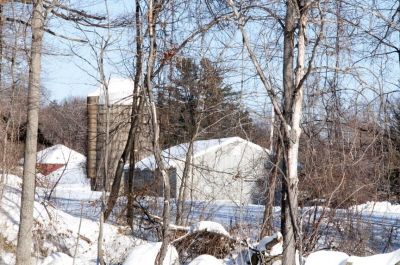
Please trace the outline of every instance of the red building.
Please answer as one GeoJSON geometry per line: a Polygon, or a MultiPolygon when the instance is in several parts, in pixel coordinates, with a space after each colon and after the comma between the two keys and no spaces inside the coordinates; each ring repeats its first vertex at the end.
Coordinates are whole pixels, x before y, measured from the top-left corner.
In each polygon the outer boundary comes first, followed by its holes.
{"type": "MultiPolygon", "coordinates": [[[[63,145],[60,144],[47,148],[37,153],[37,160],[36,167],[39,173],[44,174],[42,175],[47,175],[56,170],[70,163],[75,163],[86,162],[86,157],[83,155],[63,145]]],[[[20,163],[23,163],[23,159],[21,159],[20,163]]]]}

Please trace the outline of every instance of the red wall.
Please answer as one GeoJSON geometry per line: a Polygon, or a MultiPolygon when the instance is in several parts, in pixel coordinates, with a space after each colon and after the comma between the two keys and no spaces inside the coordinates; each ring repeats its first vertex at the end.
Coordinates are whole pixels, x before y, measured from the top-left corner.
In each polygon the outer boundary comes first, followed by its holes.
{"type": "Polygon", "coordinates": [[[39,173],[44,174],[42,175],[47,175],[56,170],[66,165],[58,164],[36,164],[36,167],[39,173]]]}

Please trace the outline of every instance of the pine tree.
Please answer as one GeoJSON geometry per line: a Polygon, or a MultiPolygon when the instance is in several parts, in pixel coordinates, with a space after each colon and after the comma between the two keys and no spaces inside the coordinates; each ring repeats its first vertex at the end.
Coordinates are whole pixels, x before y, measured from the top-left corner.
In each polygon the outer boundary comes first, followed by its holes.
{"type": "MultiPolygon", "coordinates": [[[[251,131],[252,125],[252,120],[248,112],[241,109],[238,103],[239,93],[234,91],[232,87],[224,83],[224,70],[218,64],[206,58],[202,59],[198,64],[193,58],[185,58],[175,65],[176,75],[170,80],[172,85],[167,93],[159,94],[159,107],[169,108],[169,127],[164,123],[163,128],[169,132],[169,143],[164,136],[166,146],[170,146],[189,141],[194,138],[201,139],[205,139],[220,138],[234,136],[243,136],[251,131]],[[164,96],[168,94],[169,97],[164,96]]],[[[166,119],[160,118],[161,122],[166,119]]]]}

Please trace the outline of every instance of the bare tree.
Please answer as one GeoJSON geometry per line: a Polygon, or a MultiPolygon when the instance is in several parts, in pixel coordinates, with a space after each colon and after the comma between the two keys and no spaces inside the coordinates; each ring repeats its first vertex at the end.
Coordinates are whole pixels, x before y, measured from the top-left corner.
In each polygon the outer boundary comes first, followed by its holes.
{"type": "MultiPolygon", "coordinates": [[[[0,24],[0,32],[1,36],[0,43],[0,50],[1,54],[0,61],[0,78],[2,86],[0,90],[3,96],[3,100],[1,104],[4,108],[0,111],[3,113],[2,118],[3,123],[2,130],[3,134],[2,139],[2,174],[0,182],[0,198],[2,198],[2,194],[7,175],[14,164],[15,156],[19,156],[22,154],[19,139],[19,129],[21,126],[21,116],[23,116],[24,108],[26,97],[22,89],[25,82],[25,75],[20,72],[21,70],[17,63],[21,55],[22,46],[20,47],[19,42],[22,36],[21,31],[23,31],[24,27],[14,22],[5,24],[3,20],[0,24]],[[12,37],[7,36],[7,32],[12,32],[12,37]]],[[[6,8],[6,10],[1,3],[1,15],[5,16],[6,11],[10,11],[6,8]]]]}
{"type": "Polygon", "coordinates": [[[53,144],[63,144],[78,152],[86,155],[87,137],[87,99],[80,97],[69,97],[62,100],[61,102],[53,101],[43,107],[40,111],[39,125],[41,132],[47,140],[53,144]]]}
{"type": "Polygon", "coordinates": [[[159,139],[160,134],[159,129],[159,125],[157,119],[156,105],[152,89],[152,78],[154,65],[156,57],[156,31],[155,33],[157,17],[160,11],[160,3],[150,0],[149,7],[149,41],[150,43],[149,58],[146,70],[145,83],[145,94],[147,98],[151,117],[151,121],[153,132],[153,150],[157,165],[162,177],[163,183],[164,202],[163,207],[163,236],[162,245],[159,253],[157,256],[155,263],[156,265],[163,264],[169,245],[170,204],[170,197],[169,174],[165,168],[164,163],[161,157],[161,151],[159,139]]]}
{"type": "MultiPolygon", "coordinates": [[[[283,185],[282,230],[285,239],[283,264],[294,264],[294,245],[301,253],[303,237],[300,226],[301,218],[297,215],[297,199],[300,189],[297,170],[299,157],[307,161],[306,154],[299,156],[298,152],[304,139],[300,140],[302,130],[307,127],[307,137],[314,137],[314,141],[327,141],[326,137],[334,141],[326,142],[328,150],[333,150],[333,144],[338,143],[335,155],[320,156],[320,160],[333,159],[326,163],[332,167],[333,176],[319,171],[319,176],[323,176],[325,182],[331,187],[327,202],[332,203],[336,193],[343,195],[344,187],[348,190],[346,198],[341,197],[340,206],[349,203],[348,199],[361,199],[363,190],[367,195],[373,193],[372,185],[380,183],[380,176],[386,171],[381,167],[384,155],[375,150],[383,148],[377,143],[382,141],[383,126],[373,122],[361,123],[368,117],[377,117],[373,113],[384,108],[383,89],[378,78],[378,74],[373,70],[374,60],[382,57],[385,62],[392,59],[390,54],[397,52],[392,33],[398,28],[392,11],[398,10],[396,4],[370,3],[365,7],[357,1],[338,1],[330,3],[315,1],[286,1],[284,6],[276,3],[266,7],[254,2],[240,1],[227,1],[236,16],[236,22],[242,34],[245,45],[259,77],[267,92],[281,126],[278,132],[283,150],[283,166],[282,175],[283,185]],[[282,85],[280,89],[275,89],[267,77],[269,57],[268,49],[275,49],[283,53],[283,61],[276,60],[282,70],[282,85]],[[282,37],[277,37],[276,42],[283,42],[283,51],[276,46],[268,46],[263,50],[259,50],[253,35],[249,35],[245,28],[257,29],[270,30],[270,36],[279,31],[282,37]],[[377,172],[367,165],[359,166],[367,155],[381,171],[377,172]],[[365,172],[370,178],[371,182],[362,184],[357,172],[365,172]],[[324,112],[309,108],[316,102],[323,106],[324,112]],[[303,106],[303,86],[308,85],[306,97],[307,105],[303,106]],[[364,109],[370,108],[369,114],[362,118],[360,116],[364,109]],[[261,13],[261,9],[267,13],[264,17],[252,20],[261,13]],[[370,50],[360,47],[360,42],[369,44],[370,50]],[[277,92],[282,92],[282,106],[277,102],[280,98],[277,92]],[[374,97],[365,96],[365,90],[369,90],[374,97]],[[345,104],[343,94],[349,99],[345,104]],[[302,116],[304,107],[309,109],[302,116]],[[268,20],[273,20],[275,24],[268,24],[268,20]],[[316,126],[309,129],[307,125],[312,124],[316,126]],[[262,26],[256,23],[263,20],[262,26]],[[285,9],[285,14],[279,11],[285,9]]],[[[307,149],[303,144],[303,151],[309,150],[318,155],[327,150],[315,149],[307,149]]],[[[312,170],[322,170],[320,162],[312,165],[312,170]]],[[[305,181],[302,191],[306,194],[305,181]]]]}
{"type": "MultiPolygon", "coordinates": [[[[278,99],[274,91],[271,87],[266,77],[254,52],[246,31],[243,18],[233,1],[229,0],[227,1],[233,10],[237,19],[237,23],[242,35],[250,57],[262,82],[267,90],[270,99],[274,107],[275,112],[281,123],[280,137],[282,137],[283,159],[282,212],[283,217],[282,222],[282,233],[284,237],[284,245],[283,264],[295,264],[295,254],[296,246],[301,247],[301,233],[299,229],[297,216],[298,178],[297,174],[299,141],[301,132],[300,126],[301,122],[303,95],[303,85],[309,72],[304,72],[305,66],[306,34],[305,30],[307,25],[308,13],[311,4],[306,1],[286,1],[286,13],[285,22],[283,30],[284,38],[283,65],[283,108],[281,109],[278,104],[278,99]],[[296,37],[297,41],[297,52],[295,52],[295,46],[294,41],[296,37]]],[[[308,69],[310,70],[313,56],[310,61],[308,69]]]]}
{"type": "Polygon", "coordinates": [[[17,265],[31,264],[31,254],[30,250],[32,245],[33,204],[34,204],[35,183],[36,175],[36,163],[37,141],[39,110],[40,81],[41,71],[42,48],[44,29],[44,22],[47,15],[58,1],[53,1],[47,9],[43,10],[43,1],[38,0],[33,2],[32,29],[32,39],[31,50],[29,83],[27,127],[27,132],[26,143],[24,158],[24,168],[20,218],[20,224],[18,233],[17,260],[17,265]]]}

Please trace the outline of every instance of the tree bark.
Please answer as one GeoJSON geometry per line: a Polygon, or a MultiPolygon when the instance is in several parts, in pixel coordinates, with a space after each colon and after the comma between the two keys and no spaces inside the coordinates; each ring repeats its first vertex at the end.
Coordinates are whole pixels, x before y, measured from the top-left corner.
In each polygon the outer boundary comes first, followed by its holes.
{"type": "Polygon", "coordinates": [[[43,4],[42,0],[36,0],[34,4],[32,19],[32,38],[29,79],[28,102],[27,125],[23,172],[23,182],[21,202],[20,223],[18,234],[16,265],[26,265],[31,264],[32,232],[33,224],[33,212],[36,174],[36,163],[37,141],[38,128],[39,106],[40,86],[41,68],[42,46],[44,21],[43,4]]]}
{"type": "Polygon", "coordinates": [[[169,235],[170,213],[170,188],[169,175],[163,163],[161,156],[161,150],[159,140],[160,131],[159,130],[159,125],[157,117],[156,105],[152,88],[152,75],[156,57],[156,37],[155,32],[157,17],[161,7],[155,5],[154,1],[150,0],[149,5],[149,37],[150,45],[149,58],[146,71],[145,84],[146,94],[149,104],[151,119],[151,123],[153,130],[153,150],[157,166],[163,181],[164,202],[163,213],[163,232],[162,245],[155,261],[155,265],[159,265],[163,264],[169,245],[169,235]]]}
{"type": "Polygon", "coordinates": [[[282,127],[282,134],[284,138],[284,174],[282,186],[282,211],[283,217],[281,227],[284,240],[283,247],[284,251],[283,256],[283,264],[295,264],[295,257],[296,247],[301,249],[301,238],[297,223],[298,211],[298,158],[299,142],[301,131],[300,127],[302,112],[304,73],[305,49],[305,28],[307,21],[305,1],[296,1],[288,0],[287,5],[286,20],[284,32],[283,78],[284,94],[284,115],[287,124],[287,128],[282,127]],[[294,69],[295,48],[294,44],[295,32],[298,28],[297,59],[297,64],[294,69]]]}
{"type": "MultiPolygon", "coordinates": [[[[114,177],[111,192],[107,204],[107,208],[104,214],[106,220],[108,219],[113,209],[118,198],[124,166],[130,155],[133,159],[130,159],[130,171],[134,169],[134,147],[137,131],[140,121],[141,116],[140,113],[144,106],[144,99],[138,95],[144,91],[139,91],[139,82],[142,71],[142,62],[141,33],[139,22],[140,6],[138,2],[136,4],[136,31],[138,35],[137,39],[136,72],[135,70],[134,85],[130,128],[127,141],[123,152],[118,163],[114,177]]],[[[130,197],[133,196],[133,179],[134,177],[133,172],[129,172],[128,189],[128,210],[133,208],[132,207],[133,202],[130,197]]]]}
{"type": "MultiPolygon", "coordinates": [[[[286,0],[286,13],[284,29],[283,75],[283,110],[280,109],[277,96],[269,83],[253,50],[247,35],[244,25],[244,21],[232,0],[226,0],[233,10],[238,22],[238,26],[242,33],[244,41],[252,61],[262,82],[266,89],[277,116],[281,122],[280,137],[282,137],[283,170],[282,187],[282,217],[281,228],[284,240],[283,264],[288,265],[295,264],[296,243],[300,246],[300,232],[297,226],[297,215],[298,177],[297,173],[299,140],[301,131],[300,126],[302,112],[303,90],[303,84],[305,79],[304,72],[305,46],[305,28],[307,21],[306,11],[307,11],[306,0],[295,1],[291,0],[286,0]],[[294,42],[296,29],[298,29],[298,41],[297,64],[296,71],[294,67],[294,60],[296,55],[294,42]]],[[[311,64],[313,58],[311,58],[310,63],[311,64]]]]}
{"type": "Polygon", "coordinates": [[[176,224],[179,225],[183,225],[183,221],[186,207],[185,206],[186,199],[187,195],[188,185],[188,180],[191,168],[193,157],[193,144],[194,138],[192,138],[192,139],[189,143],[189,144],[186,156],[185,165],[182,176],[181,183],[177,200],[177,204],[176,219],[176,224]]]}
{"type": "Polygon", "coordinates": [[[297,205],[297,164],[294,172],[291,166],[297,158],[295,156],[298,145],[294,134],[293,121],[293,98],[295,89],[294,80],[294,58],[295,52],[294,41],[296,25],[296,19],[295,15],[296,9],[294,1],[288,0],[286,3],[286,13],[284,33],[283,71],[284,105],[283,113],[287,126],[281,126],[281,135],[283,135],[283,151],[284,155],[282,187],[282,216],[281,229],[284,240],[283,245],[283,264],[288,265],[295,265],[295,244],[294,227],[293,223],[296,222],[297,217],[296,213],[297,209],[292,213],[290,206],[297,205]]]}
{"type": "Polygon", "coordinates": [[[263,223],[260,235],[260,238],[263,238],[265,236],[272,235],[275,231],[273,223],[273,208],[275,199],[277,183],[279,180],[278,176],[281,174],[281,168],[280,168],[282,156],[282,149],[281,142],[279,139],[276,145],[276,152],[273,158],[273,162],[274,164],[272,169],[268,177],[266,188],[265,197],[266,201],[265,202],[265,207],[263,217],[263,223]]]}
{"type": "MultiPolygon", "coordinates": [[[[109,198],[108,197],[107,205],[106,209],[104,213],[104,217],[105,221],[108,219],[113,209],[118,198],[120,189],[123,172],[124,167],[130,155],[134,156],[134,153],[132,151],[132,146],[134,146],[135,137],[139,123],[139,110],[143,107],[142,99],[138,107],[137,102],[137,96],[134,96],[132,106],[132,116],[131,121],[130,128],[127,141],[123,152],[118,163],[114,177],[112,186],[109,198]]],[[[137,86],[135,83],[135,88],[134,95],[137,95],[137,86]]],[[[130,166],[135,167],[131,164],[130,166]]]]}
{"type": "MultiPolygon", "coordinates": [[[[140,12],[141,8],[139,0],[136,0],[135,3],[136,10],[135,14],[136,46],[136,61],[134,83],[135,87],[135,91],[139,91],[139,82],[141,78],[143,72],[142,57],[143,52],[142,51],[142,43],[143,39],[142,38],[140,18],[140,12]]],[[[134,173],[135,167],[134,169],[135,163],[135,144],[134,141],[130,151],[130,163],[128,184],[127,205],[127,221],[129,226],[133,227],[133,213],[134,191],[134,173]]],[[[143,108],[145,100],[145,96],[141,100],[142,107],[141,105],[138,109],[138,112],[143,108]]],[[[136,94],[134,94],[133,100],[136,101],[136,94]]],[[[142,93],[143,95],[146,93],[142,93]]]]}

